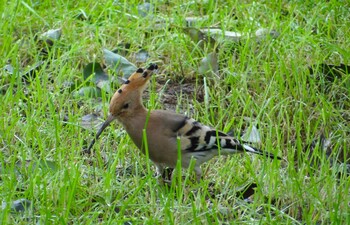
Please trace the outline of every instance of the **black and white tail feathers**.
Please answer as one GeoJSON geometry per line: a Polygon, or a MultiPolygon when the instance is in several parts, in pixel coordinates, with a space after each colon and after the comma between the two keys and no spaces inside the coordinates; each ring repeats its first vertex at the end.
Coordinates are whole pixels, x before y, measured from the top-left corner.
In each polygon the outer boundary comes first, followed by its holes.
{"type": "Polygon", "coordinates": [[[273,154],[268,152],[264,152],[261,150],[250,146],[244,143],[241,144],[246,151],[249,152],[260,155],[271,158],[272,159],[276,158],[276,159],[280,160],[282,159],[278,156],[273,155],[273,154]]]}
{"type": "Polygon", "coordinates": [[[177,134],[181,137],[182,150],[186,152],[198,153],[210,152],[213,156],[214,150],[217,151],[220,147],[221,154],[231,154],[243,152],[248,152],[260,155],[274,159],[274,158],[281,159],[281,158],[272,154],[250,146],[247,142],[242,142],[222,132],[213,129],[207,126],[201,124],[193,119],[186,118],[183,123],[181,127],[177,130],[177,134]]]}

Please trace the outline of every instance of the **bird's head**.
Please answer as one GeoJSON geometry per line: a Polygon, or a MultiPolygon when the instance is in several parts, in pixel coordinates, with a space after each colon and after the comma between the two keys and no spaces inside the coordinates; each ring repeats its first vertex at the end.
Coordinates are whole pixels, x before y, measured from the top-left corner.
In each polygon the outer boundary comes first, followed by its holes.
{"type": "Polygon", "coordinates": [[[158,69],[158,66],[155,64],[151,64],[145,69],[140,68],[127,79],[124,83],[115,93],[112,98],[110,102],[109,111],[109,115],[108,117],[99,130],[96,135],[96,137],[89,146],[88,150],[89,152],[94,143],[98,138],[103,131],[110,123],[116,119],[126,119],[132,116],[135,111],[139,107],[143,107],[141,98],[142,94],[146,87],[154,71],[158,69]]]}
{"type": "Polygon", "coordinates": [[[143,92],[147,86],[148,83],[154,70],[155,70],[159,67],[155,64],[151,64],[147,69],[140,68],[134,73],[125,82],[115,93],[112,98],[110,102],[109,111],[110,117],[117,118],[132,116],[132,114],[136,108],[142,106],[141,97],[143,92]]]}

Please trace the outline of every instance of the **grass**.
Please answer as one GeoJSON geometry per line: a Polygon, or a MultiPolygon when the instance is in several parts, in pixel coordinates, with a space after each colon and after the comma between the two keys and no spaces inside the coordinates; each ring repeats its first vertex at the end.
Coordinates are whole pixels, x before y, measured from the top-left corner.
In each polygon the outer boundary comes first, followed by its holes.
{"type": "Polygon", "coordinates": [[[0,137],[0,200],[8,205],[2,207],[0,219],[2,224],[97,224],[121,224],[129,222],[133,224],[317,224],[350,224],[350,180],[346,175],[338,176],[339,167],[330,165],[321,148],[314,148],[313,157],[322,158],[317,166],[313,166],[303,149],[322,133],[332,141],[332,152],[347,157],[349,153],[350,88],[349,74],[330,84],[310,76],[308,67],[315,64],[349,64],[350,55],[349,8],[347,1],[310,2],[290,1],[231,1],[152,1],[156,11],[153,16],[140,17],[137,11],[138,1],[106,1],[100,2],[84,0],[72,2],[30,1],[9,1],[1,3],[0,67],[10,63],[14,69],[12,76],[1,69],[0,76],[0,137]],[[205,179],[199,184],[193,184],[186,178],[170,188],[159,185],[153,175],[154,167],[136,148],[118,123],[108,129],[94,147],[95,157],[84,155],[80,152],[92,138],[93,132],[79,126],[82,116],[101,109],[106,116],[110,95],[106,94],[99,99],[77,96],[63,84],[68,80],[84,86],[82,72],[85,65],[92,61],[103,62],[102,48],[115,49],[119,43],[131,43],[130,55],[125,56],[132,61],[132,54],[141,47],[150,53],[149,62],[157,62],[161,72],[152,81],[145,103],[149,108],[164,108],[156,82],[167,81],[168,90],[177,83],[193,83],[193,93],[172,93],[176,110],[225,132],[234,131],[237,135],[243,125],[249,126],[243,117],[249,118],[258,125],[264,149],[284,157],[281,162],[248,155],[242,155],[216,158],[202,166],[205,179]],[[253,33],[260,28],[275,29],[280,35],[275,39],[268,37],[257,40],[253,37],[243,38],[239,46],[222,38],[219,48],[220,75],[201,75],[196,72],[201,59],[210,53],[210,47],[202,49],[179,28],[184,26],[184,18],[190,16],[209,17],[196,23],[197,28],[215,26],[227,31],[253,33]],[[19,72],[42,60],[35,37],[48,30],[62,27],[62,36],[48,52],[49,58],[29,82],[23,83],[19,72]],[[236,190],[250,182],[256,183],[258,187],[249,204],[235,197],[236,190]],[[23,212],[13,212],[10,208],[11,202],[22,198],[31,200],[31,207],[23,212]],[[80,21],[76,16],[83,11],[90,19],[80,21]],[[158,19],[164,19],[164,28],[156,29],[158,19]],[[320,83],[328,87],[326,91],[319,89],[320,83]]]}

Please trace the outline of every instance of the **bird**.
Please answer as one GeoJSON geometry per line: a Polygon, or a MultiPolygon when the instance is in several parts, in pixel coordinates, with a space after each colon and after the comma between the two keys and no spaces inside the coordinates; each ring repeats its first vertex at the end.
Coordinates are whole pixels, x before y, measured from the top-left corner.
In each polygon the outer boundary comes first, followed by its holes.
{"type": "Polygon", "coordinates": [[[187,116],[168,110],[148,110],[143,104],[142,99],[142,95],[147,86],[152,75],[159,67],[155,64],[150,64],[147,69],[138,68],[121,86],[113,95],[110,102],[108,116],[89,146],[86,152],[90,152],[92,147],[103,131],[107,127],[116,119],[122,125],[134,143],[145,155],[148,150],[149,159],[155,164],[157,173],[160,177],[166,168],[175,168],[180,154],[181,160],[181,166],[186,169],[190,167],[192,159],[194,161],[194,170],[198,183],[202,177],[202,173],[200,165],[219,155],[227,155],[247,152],[273,158],[282,159],[272,154],[250,146],[248,142],[243,142],[225,133],[203,124],[187,116]]]}

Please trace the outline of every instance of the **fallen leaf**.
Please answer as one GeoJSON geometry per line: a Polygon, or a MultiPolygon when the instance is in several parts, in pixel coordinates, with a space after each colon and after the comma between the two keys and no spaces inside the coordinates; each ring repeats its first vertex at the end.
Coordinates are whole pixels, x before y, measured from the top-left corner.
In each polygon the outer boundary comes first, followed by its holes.
{"type": "Polygon", "coordinates": [[[22,76],[22,80],[28,82],[32,79],[34,79],[36,77],[37,73],[42,67],[44,63],[44,61],[39,61],[39,62],[30,67],[26,72],[21,75],[22,76]]]}
{"type": "Polygon", "coordinates": [[[43,159],[35,163],[36,166],[38,166],[42,169],[49,170],[52,172],[57,172],[59,168],[58,164],[54,161],[50,160],[45,160],[47,159],[43,160],[43,159]]]}
{"type": "Polygon", "coordinates": [[[227,31],[225,31],[221,29],[213,28],[209,28],[211,29],[201,29],[200,31],[204,32],[202,33],[207,33],[208,35],[213,36],[217,39],[223,37],[227,40],[231,40],[238,43],[242,38],[250,36],[254,36],[258,39],[256,40],[261,40],[261,39],[269,36],[273,38],[277,38],[279,35],[279,33],[278,32],[274,30],[270,30],[265,28],[261,28],[257,30],[254,34],[248,35],[250,34],[243,34],[239,32],[227,31]]]}
{"type": "Polygon", "coordinates": [[[4,67],[4,69],[7,73],[12,75],[14,73],[14,69],[12,65],[10,64],[6,64],[4,67]]]}
{"type": "Polygon", "coordinates": [[[95,98],[100,97],[102,96],[101,89],[96,87],[83,87],[78,90],[79,91],[73,92],[73,96],[76,97],[80,97],[80,96],[84,97],[95,98]]]}
{"type": "Polygon", "coordinates": [[[316,64],[309,67],[309,71],[310,75],[314,75],[317,77],[323,77],[329,82],[333,82],[338,78],[342,78],[344,74],[349,74],[350,72],[350,66],[348,65],[343,64],[337,65],[321,63],[322,64],[316,64]]]}
{"type": "Polygon", "coordinates": [[[77,19],[82,21],[89,20],[89,17],[84,10],[80,9],[79,8],[79,12],[75,14],[77,15],[73,16],[77,19]]]}
{"type": "Polygon", "coordinates": [[[63,92],[67,90],[68,90],[69,93],[74,92],[72,91],[76,90],[80,83],[80,82],[77,81],[75,82],[67,80],[65,81],[61,84],[61,91],[63,92]]]}
{"type": "Polygon", "coordinates": [[[48,31],[41,34],[40,37],[41,40],[45,40],[45,41],[49,39],[50,40],[59,40],[62,34],[62,30],[60,28],[58,29],[54,29],[48,30],[48,31]]]}
{"type": "Polygon", "coordinates": [[[237,32],[228,31],[224,31],[220,29],[218,29],[212,28],[214,29],[201,29],[200,31],[204,33],[206,33],[211,36],[212,35],[217,38],[221,37],[225,37],[227,39],[231,40],[235,42],[239,42],[243,36],[241,33],[237,32]]]}
{"type": "Polygon", "coordinates": [[[345,174],[346,176],[350,176],[350,163],[340,163],[339,166],[339,175],[345,174]]]}
{"type": "Polygon", "coordinates": [[[217,53],[215,52],[211,52],[205,57],[201,60],[198,70],[199,74],[206,75],[213,74],[218,75],[219,68],[218,61],[217,53]]]}
{"type": "Polygon", "coordinates": [[[125,78],[127,78],[133,73],[137,70],[137,67],[122,56],[112,52],[106,49],[103,50],[106,64],[118,73],[121,71],[122,71],[125,78]]]}
{"type": "MultiPolygon", "coordinates": [[[[317,91],[323,94],[327,97],[329,101],[333,102],[334,106],[340,109],[344,109],[346,113],[349,107],[349,103],[348,99],[350,87],[350,80],[348,75],[350,74],[350,66],[343,64],[336,65],[323,63],[319,63],[321,64],[316,64],[309,67],[309,74],[310,74],[308,82],[315,84],[317,91]]],[[[345,112],[344,117],[345,121],[348,116],[345,112]]]]}
{"type": "Polygon", "coordinates": [[[250,127],[252,128],[248,128],[241,137],[242,140],[247,142],[254,143],[261,143],[260,133],[259,132],[256,126],[254,125],[252,126],[250,127]]]}
{"type": "MultiPolygon", "coordinates": [[[[31,201],[23,198],[24,199],[19,199],[12,202],[10,207],[12,212],[22,212],[30,208],[31,204],[31,201]]],[[[7,209],[5,208],[9,205],[7,203],[3,201],[2,204],[2,210],[7,209]]]]}
{"type": "Polygon", "coordinates": [[[103,118],[99,116],[99,115],[95,113],[90,113],[92,114],[88,114],[82,117],[80,122],[80,126],[86,129],[91,130],[99,129],[100,125],[101,125],[101,121],[103,121],[103,118]]]}
{"type": "Polygon", "coordinates": [[[59,40],[62,34],[62,30],[60,29],[52,29],[39,35],[37,39],[37,37],[34,38],[37,40],[37,48],[39,51],[40,55],[47,59],[48,56],[55,56],[49,54],[51,48],[54,44],[55,41],[59,40]]]}
{"type": "Polygon", "coordinates": [[[53,172],[55,172],[58,170],[58,166],[56,162],[55,162],[51,160],[41,159],[39,160],[33,160],[17,161],[16,163],[16,167],[19,168],[30,169],[34,170],[36,168],[44,169],[45,170],[49,170],[53,172]]]}
{"type": "Polygon", "coordinates": [[[135,52],[135,56],[136,62],[141,63],[145,63],[150,57],[150,56],[146,50],[143,49],[139,50],[136,54],[135,52]]]}
{"type": "Polygon", "coordinates": [[[276,30],[272,30],[264,28],[262,28],[258,29],[255,33],[255,36],[260,40],[262,39],[270,36],[271,38],[276,39],[280,34],[276,30]]]}
{"type": "Polygon", "coordinates": [[[85,66],[83,73],[84,79],[86,80],[91,76],[92,76],[91,81],[94,82],[97,87],[104,91],[108,93],[112,93],[113,91],[111,87],[111,81],[109,77],[104,71],[99,63],[89,63],[89,64],[85,66]]]}
{"type": "Polygon", "coordinates": [[[154,7],[151,3],[145,2],[145,3],[138,5],[138,14],[142,17],[146,17],[148,15],[153,13],[154,11],[154,7]]]}
{"type": "Polygon", "coordinates": [[[195,17],[186,17],[185,19],[187,28],[188,27],[193,27],[198,24],[201,23],[202,23],[207,20],[208,20],[209,16],[205,15],[207,16],[195,17]]]}
{"type": "Polygon", "coordinates": [[[130,52],[131,44],[129,43],[122,43],[118,44],[117,48],[111,51],[114,53],[117,54],[124,56],[125,56],[130,52]]]}
{"type": "Polygon", "coordinates": [[[92,82],[96,83],[101,80],[108,80],[109,78],[109,77],[104,71],[102,67],[99,63],[92,62],[92,63],[87,64],[84,68],[83,72],[84,80],[87,80],[91,75],[92,77],[92,82]]]}
{"type": "Polygon", "coordinates": [[[240,189],[240,190],[236,192],[236,197],[239,198],[246,199],[253,195],[255,192],[255,188],[257,188],[257,184],[255,183],[251,183],[249,184],[248,184],[238,189],[240,189]]]}
{"type": "Polygon", "coordinates": [[[204,32],[196,28],[190,27],[186,28],[183,28],[183,31],[188,35],[189,35],[193,42],[197,44],[200,48],[204,49],[207,47],[211,48],[214,51],[217,46],[216,41],[216,40],[209,35],[208,35],[204,32]]]}
{"type": "MultiPolygon", "coordinates": [[[[330,138],[326,138],[322,132],[319,137],[313,139],[311,143],[310,143],[304,147],[301,155],[300,156],[302,161],[307,161],[309,165],[313,170],[317,171],[320,166],[323,165],[324,160],[328,161],[331,168],[337,169],[338,176],[341,176],[342,174],[346,174],[346,176],[350,175],[350,164],[346,164],[349,162],[350,156],[341,146],[336,144],[332,142],[330,138]],[[339,147],[333,147],[337,145],[339,147]]],[[[296,170],[299,167],[298,163],[298,159],[299,155],[295,154],[296,170]]]]}

